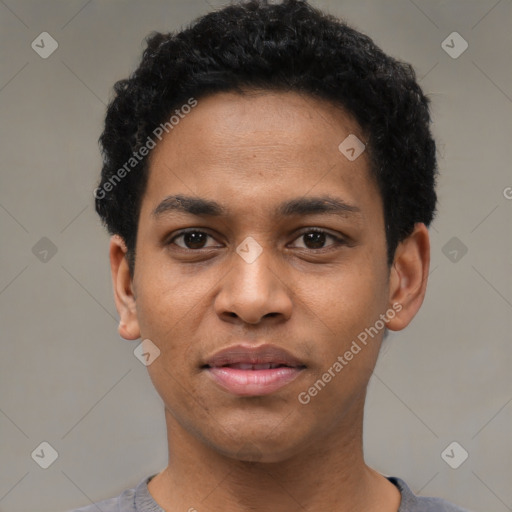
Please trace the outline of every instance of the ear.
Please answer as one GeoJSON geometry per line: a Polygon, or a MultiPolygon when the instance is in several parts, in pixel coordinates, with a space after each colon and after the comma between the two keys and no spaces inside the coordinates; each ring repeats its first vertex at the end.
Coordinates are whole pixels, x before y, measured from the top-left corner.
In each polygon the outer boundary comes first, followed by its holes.
{"type": "Polygon", "coordinates": [[[391,330],[397,331],[405,328],[413,319],[423,302],[426,291],[430,261],[430,242],[427,227],[422,223],[416,223],[413,232],[406,239],[399,243],[395,253],[394,260],[390,271],[389,290],[389,298],[390,304],[397,313],[386,325],[391,330]]]}
{"type": "Polygon", "coordinates": [[[118,327],[118,331],[121,337],[128,340],[134,340],[140,338],[140,331],[137,317],[136,306],[136,299],[133,289],[132,280],[126,255],[127,249],[123,239],[117,235],[113,235],[110,240],[110,245],[109,254],[115,301],[116,307],[120,317],[120,322],[118,327]]]}

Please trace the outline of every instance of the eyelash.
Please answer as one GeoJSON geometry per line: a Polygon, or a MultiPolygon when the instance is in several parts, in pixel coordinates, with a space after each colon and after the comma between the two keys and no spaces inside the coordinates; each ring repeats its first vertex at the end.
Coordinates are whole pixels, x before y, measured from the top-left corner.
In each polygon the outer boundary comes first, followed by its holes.
{"type": "MultiPolygon", "coordinates": [[[[323,229],[311,227],[313,228],[308,228],[301,232],[294,240],[294,241],[309,233],[317,233],[324,234],[335,242],[328,246],[317,249],[299,248],[311,251],[324,251],[330,248],[348,244],[346,240],[340,237],[338,237],[323,229]]],[[[189,233],[198,233],[205,234],[211,238],[215,238],[207,232],[196,228],[190,228],[179,233],[170,239],[165,245],[174,245],[175,240],[189,233]]],[[[207,247],[198,249],[193,249],[176,246],[180,249],[185,251],[198,252],[211,249],[207,247]]]]}

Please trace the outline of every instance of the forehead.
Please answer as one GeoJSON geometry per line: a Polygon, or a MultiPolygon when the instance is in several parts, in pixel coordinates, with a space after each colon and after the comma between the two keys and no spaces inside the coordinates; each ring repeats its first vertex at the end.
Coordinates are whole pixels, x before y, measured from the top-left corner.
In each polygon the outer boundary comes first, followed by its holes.
{"type": "Polygon", "coordinates": [[[198,100],[198,105],[188,114],[182,117],[153,152],[152,158],[153,162],[163,153],[173,152],[176,158],[187,160],[217,158],[221,151],[231,158],[252,149],[256,152],[259,148],[272,149],[276,152],[284,153],[288,150],[300,151],[302,157],[317,158],[320,151],[325,152],[325,156],[339,155],[338,145],[348,134],[354,134],[361,139],[365,138],[358,124],[352,116],[342,108],[324,100],[320,100],[307,95],[294,92],[280,92],[248,90],[242,95],[232,92],[214,94],[198,100]],[[190,153],[191,145],[195,146],[194,151],[190,153]]]}
{"type": "Polygon", "coordinates": [[[290,199],[311,194],[316,196],[337,193],[345,202],[355,204],[380,203],[380,196],[369,171],[369,159],[364,151],[357,159],[351,161],[340,149],[340,145],[350,136],[364,142],[365,135],[353,117],[342,109],[328,102],[303,94],[288,92],[250,91],[243,95],[235,93],[218,93],[199,100],[197,106],[189,113],[182,116],[179,122],[157,145],[150,156],[148,185],[143,203],[143,209],[153,208],[168,195],[178,194],[207,197],[229,204],[247,207],[281,201],[285,196],[290,199]]]}

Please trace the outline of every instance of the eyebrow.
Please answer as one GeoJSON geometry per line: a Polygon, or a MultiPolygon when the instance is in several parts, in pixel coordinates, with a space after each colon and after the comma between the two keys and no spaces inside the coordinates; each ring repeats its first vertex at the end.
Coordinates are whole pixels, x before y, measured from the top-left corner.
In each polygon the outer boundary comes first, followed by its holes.
{"type": "MultiPolygon", "coordinates": [[[[341,199],[328,196],[319,196],[317,197],[305,197],[293,199],[278,205],[274,212],[275,216],[290,217],[296,215],[331,214],[336,214],[344,216],[361,213],[360,208],[354,205],[349,204],[341,199]]],[[[175,211],[193,215],[218,217],[227,214],[227,209],[215,201],[205,199],[198,197],[186,196],[179,194],[169,196],[162,200],[152,213],[153,216],[157,218],[164,214],[175,211]]]]}
{"type": "Polygon", "coordinates": [[[323,214],[336,214],[346,216],[349,214],[361,213],[360,208],[354,205],[349,204],[341,199],[328,196],[322,196],[318,197],[304,197],[291,200],[281,204],[276,211],[277,215],[282,216],[304,215],[323,214]]]}
{"type": "Polygon", "coordinates": [[[226,210],[217,202],[197,197],[178,195],[171,195],[162,200],[152,213],[153,217],[158,217],[165,213],[176,211],[199,216],[220,216],[226,214],[226,210]]]}

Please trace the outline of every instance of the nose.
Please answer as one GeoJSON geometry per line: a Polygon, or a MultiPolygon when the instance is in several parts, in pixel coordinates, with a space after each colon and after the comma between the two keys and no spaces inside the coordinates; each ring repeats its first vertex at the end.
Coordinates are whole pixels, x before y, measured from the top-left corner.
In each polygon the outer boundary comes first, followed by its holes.
{"type": "Polygon", "coordinates": [[[282,270],[279,272],[278,266],[274,260],[270,249],[264,249],[255,261],[250,262],[246,261],[235,252],[232,256],[232,267],[222,281],[222,286],[215,299],[214,305],[216,313],[222,320],[232,322],[241,322],[249,324],[257,324],[263,321],[274,323],[282,322],[290,318],[292,310],[291,290],[285,280],[282,270]]]}

